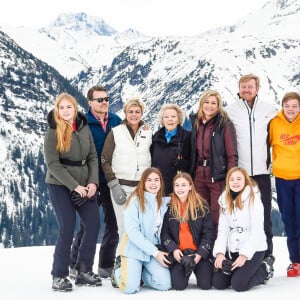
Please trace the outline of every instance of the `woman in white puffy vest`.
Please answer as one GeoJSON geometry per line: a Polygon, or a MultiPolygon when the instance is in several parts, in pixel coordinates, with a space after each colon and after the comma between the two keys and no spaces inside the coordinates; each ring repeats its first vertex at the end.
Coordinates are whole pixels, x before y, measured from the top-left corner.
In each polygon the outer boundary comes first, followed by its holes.
{"type": "Polygon", "coordinates": [[[151,161],[150,148],[152,141],[152,130],[141,120],[144,112],[144,105],[139,96],[130,99],[125,103],[123,108],[125,115],[125,120],[119,125],[113,128],[107,137],[102,151],[101,160],[103,170],[111,192],[115,213],[117,220],[119,237],[121,238],[124,232],[123,212],[125,200],[138,184],[145,169],[151,166],[151,161]]]}

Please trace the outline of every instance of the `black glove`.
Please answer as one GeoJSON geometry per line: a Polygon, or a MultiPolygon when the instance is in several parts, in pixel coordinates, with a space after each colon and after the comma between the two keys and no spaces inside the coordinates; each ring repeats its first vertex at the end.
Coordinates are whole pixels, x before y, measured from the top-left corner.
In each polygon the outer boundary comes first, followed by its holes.
{"type": "Polygon", "coordinates": [[[71,198],[74,203],[76,207],[79,207],[83,205],[88,199],[87,197],[81,197],[81,195],[77,192],[75,190],[71,192],[71,198]]]}
{"type": "MultiPolygon", "coordinates": [[[[168,256],[166,257],[168,261],[167,265],[171,270],[174,266],[176,262],[176,261],[172,253],[168,253],[168,256]]],[[[159,251],[167,252],[167,251],[164,246],[160,244],[156,244],[155,246],[157,247],[159,251]]]]}
{"type": "Polygon", "coordinates": [[[111,181],[107,183],[107,184],[110,189],[112,196],[113,200],[117,203],[115,204],[121,205],[125,203],[127,197],[125,192],[122,188],[120,184],[118,179],[115,179],[111,181]]]}
{"type": "Polygon", "coordinates": [[[223,259],[222,266],[222,272],[227,275],[231,275],[232,271],[231,269],[232,265],[233,262],[231,260],[225,259],[224,261],[223,259]]]}
{"type": "Polygon", "coordinates": [[[173,166],[178,170],[183,170],[185,165],[184,166],[184,161],[185,160],[181,159],[175,158],[177,159],[172,160],[173,166]]]}
{"type": "Polygon", "coordinates": [[[195,268],[196,265],[194,260],[195,256],[195,254],[189,254],[191,255],[186,255],[182,256],[181,260],[181,264],[185,272],[185,276],[188,278],[189,278],[192,272],[195,268]]]}

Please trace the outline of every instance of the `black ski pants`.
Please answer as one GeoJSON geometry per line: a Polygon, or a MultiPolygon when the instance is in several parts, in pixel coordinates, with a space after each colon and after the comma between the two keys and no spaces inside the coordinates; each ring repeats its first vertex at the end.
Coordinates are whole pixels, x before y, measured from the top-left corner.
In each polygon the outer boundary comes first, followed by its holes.
{"type": "Polygon", "coordinates": [[[56,277],[64,277],[69,275],[70,254],[76,220],[76,211],[79,215],[84,228],[84,232],[80,246],[78,250],[77,265],[81,267],[83,272],[87,272],[92,270],[97,241],[100,225],[99,211],[96,199],[88,201],[80,207],[76,207],[71,199],[71,197],[69,189],[61,185],[48,184],[49,195],[59,226],[59,235],[56,244],[54,254],[54,259],[51,274],[56,277]]]}

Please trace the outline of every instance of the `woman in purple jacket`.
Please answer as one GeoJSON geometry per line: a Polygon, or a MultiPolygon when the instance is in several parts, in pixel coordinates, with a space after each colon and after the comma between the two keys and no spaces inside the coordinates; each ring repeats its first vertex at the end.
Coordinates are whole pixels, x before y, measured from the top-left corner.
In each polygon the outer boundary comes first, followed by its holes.
{"type": "Polygon", "coordinates": [[[222,107],[222,100],[220,95],[217,91],[211,90],[207,90],[200,98],[198,111],[195,115],[191,116],[192,122],[191,155],[191,173],[194,178],[194,182],[197,191],[209,204],[216,230],[218,225],[219,211],[218,199],[225,185],[225,179],[227,171],[232,167],[237,166],[238,160],[236,133],[233,123],[229,119],[227,114],[222,107]]]}

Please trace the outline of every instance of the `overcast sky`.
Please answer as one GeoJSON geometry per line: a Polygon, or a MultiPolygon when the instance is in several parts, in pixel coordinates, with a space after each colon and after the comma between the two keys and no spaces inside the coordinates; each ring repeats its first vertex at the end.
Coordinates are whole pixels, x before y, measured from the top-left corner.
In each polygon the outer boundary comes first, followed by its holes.
{"type": "Polygon", "coordinates": [[[104,0],[0,0],[1,7],[0,14],[0,23],[38,27],[46,26],[50,23],[57,17],[59,13],[80,12],[85,12],[90,15],[100,17],[107,23],[118,31],[123,31],[129,28],[137,29],[145,34],[160,36],[167,35],[191,35],[198,34],[206,30],[220,26],[233,24],[238,20],[244,17],[249,13],[262,7],[268,0],[253,0],[249,1],[233,0],[104,0]]]}

